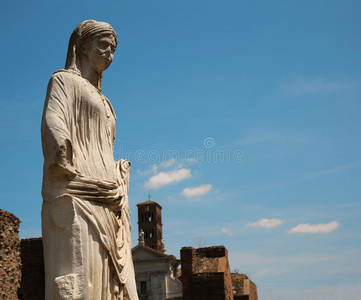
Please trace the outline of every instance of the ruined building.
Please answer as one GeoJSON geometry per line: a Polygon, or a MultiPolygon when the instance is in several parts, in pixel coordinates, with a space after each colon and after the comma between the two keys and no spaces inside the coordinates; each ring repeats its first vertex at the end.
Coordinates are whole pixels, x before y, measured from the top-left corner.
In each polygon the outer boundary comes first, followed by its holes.
{"type": "Polygon", "coordinates": [[[33,238],[29,239],[21,239],[21,255],[22,269],[21,267],[22,274],[21,285],[18,291],[18,299],[27,300],[43,300],[45,293],[45,281],[44,264],[43,245],[42,238],[33,238]]]}
{"type": "Polygon", "coordinates": [[[256,286],[246,275],[242,274],[231,273],[231,274],[233,289],[234,300],[257,300],[258,298],[257,291],[257,287],[256,286]]]}
{"type": "Polygon", "coordinates": [[[181,256],[182,274],[181,279],[183,286],[183,300],[204,300],[208,299],[217,300],[233,300],[233,289],[229,264],[228,259],[228,252],[224,246],[217,246],[213,247],[195,249],[192,247],[183,247],[181,250],[181,256]]]}
{"type": "MultiPolygon", "coordinates": [[[[138,221],[139,243],[132,250],[137,288],[141,299],[164,300],[258,300],[256,285],[244,274],[231,274],[228,258],[228,250],[223,246],[219,246],[195,249],[191,247],[182,247],[181,252],[181,260],[170,254],[166,253],[163,236],[161,206],[157,203],[151,200],[138,204],[138,221]]],[[[44,300],[44,263],[42,238],[23,239],[20,244],[18,235],[20,220],[13,215],[0,209],[0,299],[15,300],[19,299],[28,300],[44,300]]]]}
{"type": "Polygon", "coordinates": [[[19,226],[21,221],[16,216],[4,210],[0,210],[0,299],[17,300],[17,291],[20,285],[21,276],[20,265],[21,267],[20,253],[19,226]]]}
{"type": "Polygon", "coordinates": [[[195,249],[192,247],[183,247],[181,250],[181,257],[182,275],[180,279],[183,286],[183,300],[206,300],[210,299],[215,300],[258,300],[256,285],[243,274],[231,274],[229,265],[227,249],[223,246],[215,246],[204,248],[195,249]]]}

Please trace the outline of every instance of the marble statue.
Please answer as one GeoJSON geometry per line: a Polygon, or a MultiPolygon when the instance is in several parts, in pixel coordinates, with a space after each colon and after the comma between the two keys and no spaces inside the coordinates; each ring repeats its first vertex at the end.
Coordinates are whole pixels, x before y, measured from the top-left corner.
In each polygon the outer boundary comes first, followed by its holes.
{"type": "Polygon", "coordinates": [[[66,299],[101,300],[138,299],[131,250],[130,229],[131,231],[128,196],[130,164],[127,160],[114,161],[113,152],[115,136],[115,125],[116,115],[110,102],[101,92],[103,72],[108,68],[113,59],[113,54],[117,46],[117,36],[113,28],[107,23],[88,20],[78,25],[70,37],[65,69],[56,71],[50,79],[45,102],[41,127],[44,162],[42,194],[43,198],[42,215],[42,226],[46,281],[46,299],[66,299]]]}

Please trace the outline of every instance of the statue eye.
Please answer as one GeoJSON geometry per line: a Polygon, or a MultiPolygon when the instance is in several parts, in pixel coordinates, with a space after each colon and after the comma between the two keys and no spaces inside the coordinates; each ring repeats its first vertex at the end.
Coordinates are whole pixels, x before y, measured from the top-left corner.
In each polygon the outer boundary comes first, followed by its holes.
{"type": "Polygon", "coordinates": [[[100,38],[97,42],[97,47],[102,50],[106,50],[110,47],[111,52],[113,52],[114,53],[116,46],[114,42],[110,39],[106,37],[102,38],[100,38]]]}
{"type": "Polygon", "coordinates": [[[100,41],[99,40],[98,45],[101,49],[105,49],[108,48],[109,44],[108,42],[104,41],[100,41]]]}

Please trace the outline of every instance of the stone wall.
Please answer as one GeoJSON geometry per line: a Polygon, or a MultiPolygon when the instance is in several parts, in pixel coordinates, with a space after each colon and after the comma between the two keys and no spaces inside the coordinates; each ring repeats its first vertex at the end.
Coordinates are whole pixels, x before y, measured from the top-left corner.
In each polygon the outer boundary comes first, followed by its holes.
{"type": "Polygon", "coordinates": [[[258,297],[256,284],[254,284],[250,279],[249,282],[249,300],[258,300],[258,297]]]}
{"type": "Polygon", "coordinates": [[[182,274],[181,279],[183,286],[183,300],[204,300],[208,299],[217,300],[233,300],[233,296],[232,283],[228,259],[228,252],[224,246],[214,246],[216,247],[211,247],[195,249],[191,247],[183,247],[181,250],[181,258],[182,274]]]}
{"type": "MultiPolygon", "coordinates": [[[[0,299],[13,300],[23,299],[24,300],[44,300],[45,285],[43,247],[42,238],[23,239],[20,244],[18,235],[20,220],[12,214],[0,209],[0,299]]],[[[182,283],[183,296],[183,300],[258,300],[256,285],[244,274],[231,274],[228,259],[228,250],[223,246],[210,247],[195,249],[192,247],[183,247],[181,250],[181,259],[182,275],[180,279],[182,283]]]]}
{"type": "Polygon", "coordinates": [[[44,266],[43,245],[42,238],[33,238],[29,239],[21,239],[21,256],[22,266],[21,270],[22,274],[21,286],[18,292],[19,299],[28,300],[43,300],[45,297],[45,283],[44,266]]]}
{"type": "Polygon", "coordinates": [[[233,290],[234,300],[258,300],[257,289],[256,285],[245,275],[244,274],[240,274],[232,273],[231,276],[232,280],[233,290]]]}
{"type": "Polygon", "coordinates": [[[21,275],[20,267],[21,263],[20,259],[20,255],[19,226],[21,222],[17,217],[6,211],[0,209],[0,298],[8,300],[17,300],[17,291],[20,285],[21,275]]]}

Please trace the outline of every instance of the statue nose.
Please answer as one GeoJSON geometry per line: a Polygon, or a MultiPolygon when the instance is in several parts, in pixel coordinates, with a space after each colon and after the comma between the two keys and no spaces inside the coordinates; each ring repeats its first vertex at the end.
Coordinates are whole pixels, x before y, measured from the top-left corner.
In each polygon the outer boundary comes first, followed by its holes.
{"type": "Polygon", "coordinates": [[[106,53],[112,53],[112,51],[111,46],[108,46],[105,50],[106,53]]]}

